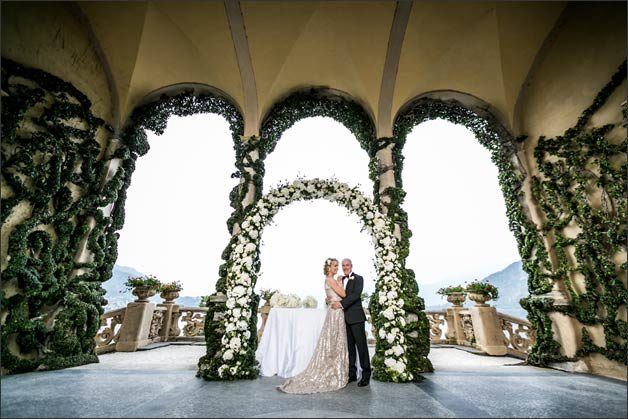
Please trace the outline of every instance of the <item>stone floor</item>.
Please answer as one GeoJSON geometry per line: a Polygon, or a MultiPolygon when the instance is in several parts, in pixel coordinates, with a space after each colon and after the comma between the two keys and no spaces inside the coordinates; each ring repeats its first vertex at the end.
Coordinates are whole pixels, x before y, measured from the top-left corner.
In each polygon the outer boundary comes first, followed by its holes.
{"type": "Polygon", "coordinates": [[[454,347],[433,347],[430,356],[437,372],[425,374],[423,382],[412,384],[394,384],[372,381],[369,387],[359,388],[353,383],[339,391],[314,395],[290,395],[279,392],[274,388],[284,380],[278,377],[264,377],[249,381],[227,382],[208,382],[195,377],[195,365],[205,346],[174,345],[132,353],[114,353],[102,355],[99,363],[64,370],[23,374],[1,378],[1,417],[317,417],[597,417],[626,417],[627,388],[625,382],[583,374],[576,374],[524,365],[516,358],[480,356],[454,347]]]}

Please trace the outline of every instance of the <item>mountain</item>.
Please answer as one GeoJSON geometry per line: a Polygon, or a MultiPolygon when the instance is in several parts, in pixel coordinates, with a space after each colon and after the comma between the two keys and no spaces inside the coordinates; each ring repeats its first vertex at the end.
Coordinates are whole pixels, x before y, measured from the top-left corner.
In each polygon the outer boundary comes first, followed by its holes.
{"type": "Polygon", "coordinates": [[[492,274],[483,279],[491,283],[497,287],[499,291],[499,296],[498,300],[492,303],[499,311],[519,317],[526,318],[527,312],[519,305],[519,299],[529,296],[528,285],[528,275],[523,271],[521,261],[513,263],[501,271],[492,274]]]}
{"type": "MultiPolygon", "coordinates": [[[[126,290],[125,283],[129,277],[134,277],[143,276],[145,275],[134,268],[118,265],[114,265],[111,278],[102,285],[106,292],[105,298],[109,301],[105,307],[105,311],[114,310],[118,308],[124,307],[130,302],[134,301],[136,298],[131,292],[126,290]]],[[[181,296],[174,301],[181,306],[190,307],[198,307],[201,300],[201,296],[181,296]]],[[[150,298],[150,301],[154,303],[161,303],[162,300],[158,294],[150,298]]]]}
{"type": "MultiPolygon", "coordinates": [[[[528,313],[520,306],[519,301],[522,298],[528,296],[527,279],[527,274],[523,271],[521,261],[517,261],[509,265],[502,270],[491,274],[481,280],[488,281],[497,287],[499,291],[499,299],[488,303],[497,308],[498,311],[520,318],[525,319],[528,313]]],[[[450,280],[446,283],[428,284],[420,285],[419,295],[425,298],[426,310],[442,310],[451,305],[446,300],[436,293],[439,288],[450,285],[450,280]]],[[[464,304],[465,307],[471,307],[474,303],[467,300],[464,304]]]]}

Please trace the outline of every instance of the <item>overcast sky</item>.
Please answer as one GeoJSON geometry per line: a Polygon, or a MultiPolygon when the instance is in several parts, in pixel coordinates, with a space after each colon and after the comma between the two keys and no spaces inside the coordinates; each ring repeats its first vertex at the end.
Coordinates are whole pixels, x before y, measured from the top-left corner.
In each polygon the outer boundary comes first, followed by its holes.
{"type": "MultiPolygon", "coordinates": [[[[139,159],[127,197],[125,225],[120,236],[118,264],[133,267],[146,274],[153,274],[164,281],[180,280],[184,286],[183,295],[205,295],[214,292],[222,252],[229,238],[225,222],[231,213],[228,196],[237,181],[229,176],[235,171],[233,145],[226,120],[216,115],[196,115],[188,117],[172,117],[164,134],[158,137],[149,132],[150,152],[139,159]]],[[[413,236],[407,266],[415,270],[419,284],[448,281],[454,283],[486,276],[519,259],[514,238],[508,229],[504,203],[497,181],[497,171],[488,153],[466,128],[438,120],[427,122],[415,128],[406,141],[403,181],[407,195],[404,207],[408,212],[413,236]]],[[[365,291],[372,292],[374,287],[373,248],[368,233],[362,232],[358,217],[327,201],[296,202],[281,210],[263,233],[261,251],[262,270],[256,289],[271,288],[305,297],[312,294],[321,304],[324,297],[322,266],[327,257],[350,257],[354,263],[354,270],[365,277],[365,291]]],[[[328,118],[309,118],[299,122],[285,132],[274,151],[267,157],[264,193],[280,183],[298,177],[334,177],[353,186],[358,185],[367,196],[372,197],[372,184],[368,177],[368,157],[347,128],[328,118]]]]}

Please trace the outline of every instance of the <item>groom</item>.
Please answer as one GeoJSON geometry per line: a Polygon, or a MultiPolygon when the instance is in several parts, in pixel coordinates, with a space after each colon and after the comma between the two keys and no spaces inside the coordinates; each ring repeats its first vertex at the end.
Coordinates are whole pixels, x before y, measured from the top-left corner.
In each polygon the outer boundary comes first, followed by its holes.
{"type": "Polygon", "coordinates": [[[349,362],[349,382],[357,381],[356,354],[356,345],[362,370],[362,377],[358,384],[359,387],[369,386],[371,371],[365,328],[366,317],[362,305],[361,295],[363,290],[363,277],[357,274],[352,271],[352,262],[349,258],[342,259],[342,269],[344,274],[343,281],[346,296],[339,302],[333,303],[331,307],[344,310],[347,335],[349,362]]]}

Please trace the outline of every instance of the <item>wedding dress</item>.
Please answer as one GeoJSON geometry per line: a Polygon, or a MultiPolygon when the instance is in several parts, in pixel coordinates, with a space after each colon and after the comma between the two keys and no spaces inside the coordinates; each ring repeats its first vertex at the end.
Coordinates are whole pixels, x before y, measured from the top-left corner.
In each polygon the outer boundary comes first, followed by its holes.
{"type": "MultiPolygon", "coordinates": [[[[298,394],[307,394],[334,391],[345,387],[348,382],[349,367],[346,329],[343,309],[332,309],[330,303],[314,354],[305,370],[284,382],[278,389],[287,393],[298,394]]],[[[340,301],[341,299],[325,281],[325,293],[333,301],[340,301]]]]}

